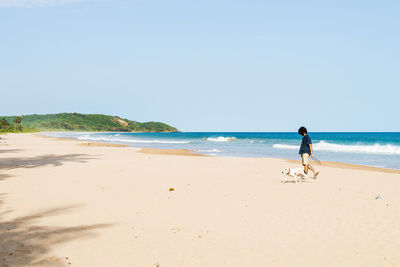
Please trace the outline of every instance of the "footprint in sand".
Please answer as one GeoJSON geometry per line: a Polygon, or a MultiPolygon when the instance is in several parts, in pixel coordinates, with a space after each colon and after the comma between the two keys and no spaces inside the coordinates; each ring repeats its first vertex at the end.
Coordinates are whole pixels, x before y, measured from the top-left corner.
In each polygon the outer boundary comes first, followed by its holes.
{"type": "Polygon", "coordinates": [[[181,231],[181,229],[179,228],[172,228],[171,230],[174,234],[181,231]]]}

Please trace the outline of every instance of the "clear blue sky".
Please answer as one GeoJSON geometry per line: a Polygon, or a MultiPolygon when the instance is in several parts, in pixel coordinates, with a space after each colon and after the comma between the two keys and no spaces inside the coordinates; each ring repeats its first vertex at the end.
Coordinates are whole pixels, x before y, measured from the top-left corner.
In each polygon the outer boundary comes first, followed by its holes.
{"type": "Polygon", "coordinates": [[[198,1],[136,0],[0,0],[0,115],[56,113],[61,112],[104,113],[141,121],[163,121],[185,131],[296,131],[299,125],[305,125],[312,131],[400,131],[400,1],[266,1],[204,0],[198,1]]]}

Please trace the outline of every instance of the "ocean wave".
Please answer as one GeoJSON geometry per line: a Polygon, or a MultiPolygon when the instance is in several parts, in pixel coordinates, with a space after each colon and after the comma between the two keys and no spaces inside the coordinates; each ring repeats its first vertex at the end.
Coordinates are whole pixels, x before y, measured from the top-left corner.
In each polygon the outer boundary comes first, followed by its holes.
{"type": "Polygon", "coordinates": [[[280,144],[275,144],[274,143],[273,148],[284,149],[299,149],[299,146],[298,145],[294,145],[280,144]]]}
{"type": "Polygon", "coordinates": [[[256,143],[261,143],[259,144],[266,143],[266,141],[262,140],[250,140],[250,142],[251,144],[256,143]]]}
{"type": "Polygon", "coordinates": [[[201,150],[196,150],[196,152],[205,153],[219,153],[223,151],[216,149],[199,149],[201,150]]]}
{"type": "MultiPolygon", "coordinates": [[[[346,145],[331,143],[324,141],[320,141],[320,142],[313,144],[313,149],[316,151],[340,152],[349,153],[358,153],[377,154],[396,155],[400,155],[400,146],[392,145],[388,144],[386,145],[379,144],[367,145],[346,145]]],[[[273,147],[280,149],[299,149],[299,146],[295,145],[281,144],[274,144],[273,147]]]]}
{"type": "Polygon", "coordinates": [[[236,139],[235,137],[225,137],[221,136],[219,137],[212,137],[206,138],[207,141],[218,142],[225,142],[237,140],[236,139]]]}
{"type": "Polygon", "coordinates": [[[156,139],[152,140],[146,140],[128,139],[114,138],[102,137],[98,137],[86,135],[85,135],[77,137],[79,140],[88,141],[97,141],[110,142],[129,143],[148,143],[167,144],[187,144],[191,142],[189,141],[176,141],[158,140],[156,139]]]}

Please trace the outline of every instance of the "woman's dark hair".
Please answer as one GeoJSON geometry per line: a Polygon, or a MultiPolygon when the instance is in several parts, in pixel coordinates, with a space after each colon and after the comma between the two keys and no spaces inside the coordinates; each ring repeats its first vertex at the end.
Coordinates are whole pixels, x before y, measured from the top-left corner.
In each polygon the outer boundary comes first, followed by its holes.
{"type": "Polygon", "coordinates": [[[307,134],[307,129],[306,128],[302,126],[302,128],[301,126],[298,130],[298,134],[300,135],[307,134]]]}

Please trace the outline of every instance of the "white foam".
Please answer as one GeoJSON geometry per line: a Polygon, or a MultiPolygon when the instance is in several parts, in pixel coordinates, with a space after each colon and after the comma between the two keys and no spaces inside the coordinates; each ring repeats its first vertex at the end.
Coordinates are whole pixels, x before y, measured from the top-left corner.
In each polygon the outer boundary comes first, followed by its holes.
{"type": "Polygon", "coordinates": [[[67,137],[74,138],[78,137],[83,134],[88,135],[91,133],[89,132],[44,132],[45,135],[52,137],[67,137]]]}
{"type": "MultiPolygon", "coordinates": [[[[314,144],[312,148],[316,151],[342,152],[347,153],[358,153],[377,154],[396,155],[400,155],[400,146],[392,145],[389,144],[385,145],[378,144],[368,145],[346,145],[324,142],[326,141],[321,141],[314,144]]],[[[299,149],[299,146],[294,145],[280,144],[274,144],[273,147],[280,149],[299,149]]]]}
{"type": "Polygon", "coordinates": [[[196,150],[196,152],[209,153],[219,153],[223,151],[216,149],[205,149],[203,150],[196,150]]]}
{"type": "Polygon", "coordinates": [[[225,137],[221,136],[219,137],[212,137],[206,138],[207,141],[218,142],[225,142],[237,140],[236,139],[235,137],[225,137]]]}
{"type": "Polygon", "coordinates": [[[92,141],[97,141],[112,142],[131,143],[149,143],[168,144],[187,144],[191,142],[189,141],[177,141],[157,140],[158,139],[150,140],[146,140],[128,139],[116,138],[102,137],[98,137],[87,135],[83,135],[78,137],[79,140],[92,141]]]}
{"type": "Polygon", "coordinates": [[[274,143],[273,148],[286,149],[299,149],[299,146],[295,145],[279,144],[275,144],[274,143]]]}

